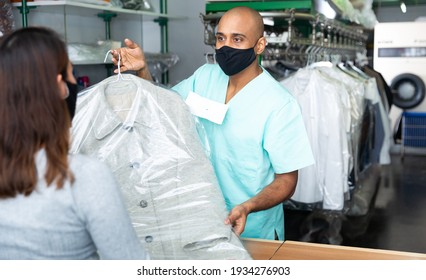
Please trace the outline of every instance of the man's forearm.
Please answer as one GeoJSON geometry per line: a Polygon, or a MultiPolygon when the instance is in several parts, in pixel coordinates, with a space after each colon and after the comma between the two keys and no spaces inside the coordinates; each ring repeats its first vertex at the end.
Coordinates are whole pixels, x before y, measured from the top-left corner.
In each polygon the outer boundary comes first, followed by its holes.
{"type": "Polygon", "coordinates": [[[265,210],[271,208],[288,199],[293,195],[297,182],[298,175],[298,171],[293,171],[293,172],[282,174],[276,174],[274,181],[263,189],[262,191],[252,198],[241,204],[249,213],[265,210]]]}

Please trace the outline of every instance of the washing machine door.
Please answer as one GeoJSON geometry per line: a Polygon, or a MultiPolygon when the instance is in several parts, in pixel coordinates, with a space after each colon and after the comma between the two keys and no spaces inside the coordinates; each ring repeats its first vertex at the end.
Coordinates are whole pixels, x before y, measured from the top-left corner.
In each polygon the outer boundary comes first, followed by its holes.
{"type": "Polygon", "coordinates": [[[422,79],[416,75],[408,73],[404,73],[397,76],[392,80],[391,88],[393,95],[393,104],[400,108],[405,109],[409,109],[413,108],[417,106],[422,102],[425,97],[425,85],[422,79]]]}

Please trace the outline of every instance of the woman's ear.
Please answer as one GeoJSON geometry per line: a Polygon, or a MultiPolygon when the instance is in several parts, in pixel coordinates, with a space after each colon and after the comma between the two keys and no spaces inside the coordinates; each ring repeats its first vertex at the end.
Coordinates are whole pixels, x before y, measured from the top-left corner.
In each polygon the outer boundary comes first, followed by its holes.
{"type": "Polygon", "coordinates": [[[60,96],[64,99],[68,97],[69,93],[69,91],[67,85],[63,80],[63,78],[61,74],[58,74],[57,77],[58,87],[60,92],[60,96]]]}

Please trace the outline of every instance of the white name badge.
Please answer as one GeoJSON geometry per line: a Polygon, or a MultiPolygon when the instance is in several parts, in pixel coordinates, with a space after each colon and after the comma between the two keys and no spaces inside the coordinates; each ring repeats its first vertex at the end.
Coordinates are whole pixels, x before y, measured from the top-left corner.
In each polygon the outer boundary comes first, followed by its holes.
{"type": "Polygon", "coordinates": [[[199,117],[209,120],[217,124],[222,124],[222,123],[227,112],[229,106],[225,104],[210,100],[199,95],[193,92],[190,92],[187,97],[185,101],[189,107],[192,114],[199,117]]]}

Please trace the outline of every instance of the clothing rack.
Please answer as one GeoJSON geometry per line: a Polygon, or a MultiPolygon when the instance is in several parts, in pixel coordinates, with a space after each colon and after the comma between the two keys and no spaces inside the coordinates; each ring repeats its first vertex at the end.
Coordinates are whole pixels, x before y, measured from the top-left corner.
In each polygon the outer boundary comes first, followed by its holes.
{"type": "MultiPolygon", "coordinates": [[[[343,23],[337,20],[329,19],[319,13],[315,14],[299,12],[294,9],[282,11],[266,11],[260,13],[264,20],[265,26],[265,36],[268,43],[261,60],[283,60],[287,62],[292,62],[296,65],[301,66],[305,65],[314,58],[315,61],[330,60],[330,55],[340,55],[342,60],[355,60],[357,53],[365,52],[368,35],[368,30],[360,25],[343,23]]],[[[204,44],[214,46],[215,42],[214,31],[223,12],[200,15],[205,28],[204,37],[204,44]]]]}

